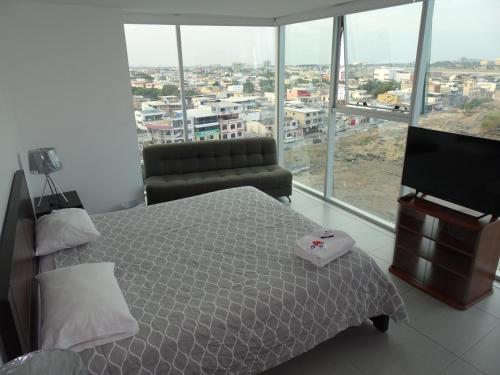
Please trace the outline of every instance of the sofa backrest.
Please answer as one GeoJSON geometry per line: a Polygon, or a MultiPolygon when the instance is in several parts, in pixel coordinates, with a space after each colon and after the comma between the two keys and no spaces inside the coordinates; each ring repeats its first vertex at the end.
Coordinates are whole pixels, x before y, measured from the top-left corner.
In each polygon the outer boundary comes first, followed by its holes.
{"type": "Polygon", "coordinates": [[[153,145],[145,147],[143,151],[145,178],[153,176],[173,174],[181,174],[213,170],[238,168],[277,164],[276,143],[273,138],[244,138],[240,139],[220,140],[182,143],[153,145]]]}

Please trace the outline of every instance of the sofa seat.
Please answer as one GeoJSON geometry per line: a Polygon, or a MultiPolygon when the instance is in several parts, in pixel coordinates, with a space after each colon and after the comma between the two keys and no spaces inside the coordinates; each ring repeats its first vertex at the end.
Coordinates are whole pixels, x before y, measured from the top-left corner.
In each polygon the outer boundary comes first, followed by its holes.
{"type": "Polygon", "coordinates": [[[152,176],[146,179],[146,188],[148,199],[148,204],[153,204],[166,201],[166,197],[171,200],[207,193],[212,191],[243,186],[252,186],[276,197],[290,194],[290,188],[292,181],[292,174],[288,171],[275,164],[271,165],[266,165],[249,167],[203,171],[191,173],[173,174],[157,176],[152,176]]]}

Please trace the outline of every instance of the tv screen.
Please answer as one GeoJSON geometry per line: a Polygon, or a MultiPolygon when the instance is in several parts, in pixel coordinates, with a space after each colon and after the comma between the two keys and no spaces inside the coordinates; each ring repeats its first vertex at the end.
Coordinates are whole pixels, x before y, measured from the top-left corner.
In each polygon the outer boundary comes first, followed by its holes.
{"type": "Polygon", "coordinates": [[[416,127],[409,127],[402,181],[403,185],[413,188],[417,191],[487,214],[500,215],[500,141],[486,139],[449,133],[416,127]]]}

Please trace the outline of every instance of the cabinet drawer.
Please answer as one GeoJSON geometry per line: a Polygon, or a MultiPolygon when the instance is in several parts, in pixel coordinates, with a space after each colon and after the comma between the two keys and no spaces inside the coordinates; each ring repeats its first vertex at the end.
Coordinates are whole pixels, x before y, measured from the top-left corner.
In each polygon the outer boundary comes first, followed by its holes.
{"type": "Polygon", "coordinates": [[[438,219],[434,221],[433,233],[432,238],[440,242],[465,252],[473,256],[475,250],[477,239],[478,241],[479,232],[473,232],[457,226],[449,224],[438,219]]]}
{"type": "Polygon", "coordinates": [[[426,270],[425,281],[425,286],[431,289],[441,293],[447,296],[451,299],[463,303],[465,302],[465,298],[467,285],[467,280],[460,277],[436,265],[429,264],[426,270]]]}
{"type": "Polygon", "coordinates": [[[423,234],[424,236],[431,237],[433,228],[434,218],[416,210],[401,206],[399,214],[399,225],[412,231],[423,234]]]}
{"type": "Polygon", "coordinates": [[[413,278],[422,283],[424,282],[425,278],[426,269],[428,261],[415,255],[412,253],[400,247],[396,247],[394,254],[393,261],[393,266],[397,268],[406,273],[413,278]]]}
{"type": "Polygon", "coordinates": [[[396,241],[396,245],[403,248],[407,251],[414,253],[414,255],[418,256],[427,257],[430,244],[431,240],[422,236],[409,231],[401,227],[400,227],[397,234],[396,241]]]}

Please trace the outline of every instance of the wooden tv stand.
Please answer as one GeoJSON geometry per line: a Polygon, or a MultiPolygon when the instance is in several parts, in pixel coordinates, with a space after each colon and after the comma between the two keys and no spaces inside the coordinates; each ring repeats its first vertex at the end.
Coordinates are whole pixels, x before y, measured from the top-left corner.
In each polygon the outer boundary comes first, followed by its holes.
{"type": "Polygon", "coordinates": [[[500,220],[491,216],[480,219],[466,214],[460,210],[451,208],[434,201],[411,194],[398,199],[399,209],[396,231],[396,239],[393,262],[389,270],[397,276],[438,299],[458,309],[466,309],[491,293],[500,254],[500,220]]]}

